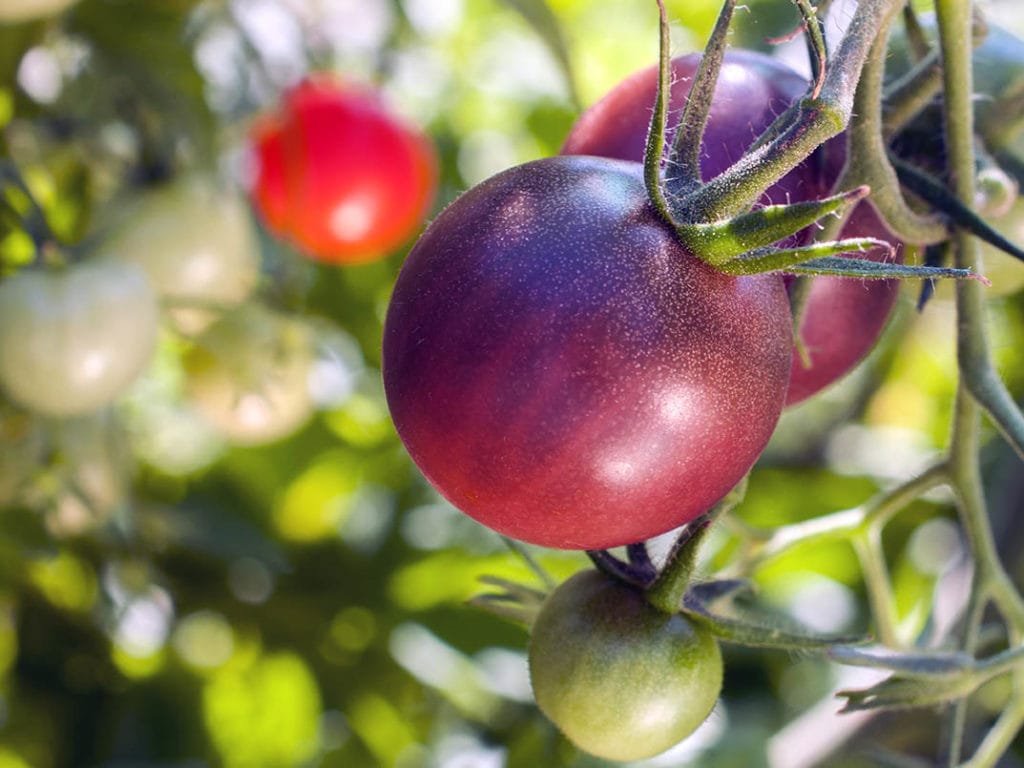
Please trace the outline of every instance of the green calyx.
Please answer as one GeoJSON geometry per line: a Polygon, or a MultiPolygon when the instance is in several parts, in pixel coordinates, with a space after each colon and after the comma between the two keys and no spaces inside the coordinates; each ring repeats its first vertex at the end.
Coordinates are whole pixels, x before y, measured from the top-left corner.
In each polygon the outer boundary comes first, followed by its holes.
{"type": "MultiPolygon", "coordinates": [[[[723,273],[739,276],[772,272],[869,278],[980,279],[970,270],[899,264],[865,258],[858,254],[883,247],[892,252],[892,245],[872,238],[830,239],[799,247],[784,247],[776,244],[833,215],[841,220],[864,199],[879,180],[879,212],[908,211],[898,187],[894,188],[895,172],[884,153],[878,158],[875,145],[883,142],[879,130],[877,140],[854,142],[851,153],[877,156],[871,161],[849,163],[843,179],[863,179],[848,190],[820,200],[754,207],[765,191],[824,142],[846,128],[855,104],[866,96],[857,86],[862,71],[875,73],[889,25],[900,4],[886,0],[866,0],[859,4],[849,34],[833,58],[829,61],[815,8],[803,0],[795,0],[809,33],[807,39],[816,76],[805,98],[781,115],[754,144],[754,149],[714,179],[704,183],[700,174],[700,148],[724,54],[735,0],[725,0],[678,123],[663,174],[662,159],[666,141],[670,62],[668,26],[664,3],[660,0],[660,41],[658,89],[644,159],[646,188],[652,204],[691,252],[723,273]],[[872,170],[857,177],[857,167],[872,170]]],[[[929,242],[946,239],[947,226],[939,217],[912,215],[929,242]]],[[[969,220],[977,231],[991,232],[978,217],[960,207],[948,216],[957,225],[969,220]]]]}

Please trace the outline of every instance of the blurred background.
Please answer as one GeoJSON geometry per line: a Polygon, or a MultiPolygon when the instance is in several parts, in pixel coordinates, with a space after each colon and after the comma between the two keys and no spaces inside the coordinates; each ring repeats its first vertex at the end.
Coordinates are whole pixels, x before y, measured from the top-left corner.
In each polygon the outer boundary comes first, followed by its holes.
{"type": "MultiPolygon", "coordinates": [[[[439,156],[439,188],[431,215],[469,186],[508,166],[555,153],[580,109],[657,55],[656,4],[622,0],[305,0],[0,0],[0,157],[8,174],[6,215],[0,218],[0,276],[8,280],[36,258],[31,230],[41,214],[73,260],[103,253],[125,227],[142,231],[135,244],[172,263],[177,248],[203,234],[244,250],[221,279],[246,283],[229,315],[212,323],[204,305],[163,304],[157,349],[143,372],[113,404],[72,418],[49,417],[0,394],[0,768],[172,766],[432,766],[452,768],[600,765],[570,748],[533,706],[526,670],[526,629],[467,605],[487,574],[541,587],[532,570],[495,535],[449,507],[419,477],[390,426],[379,374],[382,319],[406,246],[372,263],[341,267],[312,260],[267,230],[245,200],[252,162],[250,127],[310,71],[328,70],[378,90],[390,110],[428,135],[439,156]],[[213,180],[228,206],[212,226],[159,188],[199,172],[213,180]]],[[[854,506],[925,465],[945,444],[955,382],[952,303],[944,290],[918,314],[911,284],[881,346],[853,376],[785,416],[737,514],[750,525],[770,527],[854,506]]],[[[727,647],[723,699],[699,733],[647,766],[877,766],[897,752],[928,756],[936,741],[938,718],[836,718],[832,691],[858,682],[820,658],[727,647]]],[[[915,635],[947,594],[953,605],[964,578],[961,541],[947,497],[916,503],[887,529],[885,543],[905,631],[915,635]]],[[[823,632],[865,631],[869,622],[857,560],[847,544],[794,552],[756,573],[764,601],[823,632]]],[[[1001,368],[1016,395],[1024,394],[1024,268],[992,258],[992,329],[1001,368]]],[[[1006,448],[992,440],[983,458],[997,534],[1014,574],[1024,576],[1024,475],[1006,448]]],[[[776,52],[806,70],[802,44],[766,42],[797,28],[797,15],[785,0],[751,0],[737,15],[733,45],[776,52]]],[[[718,0],[669,0],[676,53],[700,49],[718,10],[718,0]]],[[[533,549],[534,558],[557,579],[588,565],[584,554],[533,549]]],[[[1010,0],[986,6],[1005,25],[1024,33],[1020,5],[1010,0]]],[[[20,335],[45,322],[45,309],[1,316],[20,335]]],[[[1005,690],[986,687],[978,725],[999,710],[1005,690]]],[[[1019,206],[997,225],[1024,241],[1019,206]]],[[[707,566],[712,568],[730,555],[724,530],[707,566]]]]}

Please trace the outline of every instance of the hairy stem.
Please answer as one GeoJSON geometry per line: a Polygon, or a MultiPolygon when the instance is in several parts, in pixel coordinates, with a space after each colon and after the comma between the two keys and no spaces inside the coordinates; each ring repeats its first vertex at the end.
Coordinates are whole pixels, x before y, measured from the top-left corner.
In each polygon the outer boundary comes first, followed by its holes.
{"type": "MultiPolygon", "coordinates": [[[[1024,602],[1009,580],[998,557],[982,490],[979,458],[981,405],[989,412],[1020,453],[1022,445],[1015,432],[1024,420],[993,369],[986,330],[981,285],[958,284],[956,293],[957,311],[957,345],[961,387],[957,396],[950,447],[950,477],[958,498],[958,510],[975,565],[968,615],[962,644],[965,651],[973,651],[984,606],[992,595],[999,594],[999,606],[1012,637],[1019,637],[1024,628],[1024,602]]],[[[936,8],[943,65],[945,139],[953,194],[970,206],[975,194],[975,165],[973,131],[971,19],[972,3],[961,0],[937,0],[936,8]]],[[[1014,688],[1009,704],[967,764],[977,768],[994,765],[1024,722],[1024,696],[1019,672],[1014,675],[1014,688]]],[[[962,228],[954,232],[954,257],[957,267],[977,269],[979,259],[975,239],[962,228]]],[[[966,703],[962,702],[954,708],[949,765],[959,762],[966,703]]]]}
{"type": "Polygon", "coordinates": [[[783,130],[770,142],[749,153],[726,171],[708,183],[688,199],[686,206],[693,221],[712,221],[728,217],[753,205],[768,187],[801,162],[823,142],[841,132],[848,124],[854,108],[854,97],[861,72],[873,43],[903,5],[902,0],[860,0],[848,31],[829,63],[817,98],[807,98],[801,105],[797,119],[783,130]]]}

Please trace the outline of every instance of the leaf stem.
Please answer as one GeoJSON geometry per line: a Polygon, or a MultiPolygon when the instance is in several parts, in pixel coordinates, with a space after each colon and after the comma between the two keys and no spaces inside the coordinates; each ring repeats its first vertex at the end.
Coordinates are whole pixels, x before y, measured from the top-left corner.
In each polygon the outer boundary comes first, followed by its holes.
{"type": "Polygon", "coordinates": [[[904,646],[898,631],[899,620],[895,594],[882,547],[882,527],[874,521],[861,530],[859,535],[851,536],[851,542],[859,560],[877,635],[880,642],[892,648],[899,648],[904,646]]]}

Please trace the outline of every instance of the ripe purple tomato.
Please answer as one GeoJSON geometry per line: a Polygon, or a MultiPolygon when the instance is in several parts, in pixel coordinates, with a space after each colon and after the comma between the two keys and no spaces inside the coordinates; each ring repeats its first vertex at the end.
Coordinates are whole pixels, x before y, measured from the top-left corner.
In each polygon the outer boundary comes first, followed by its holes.
{"type": "MultiPolygon", "coordinates": [[[[868,281],[840,278],[814,278],[807,300],[801,334],[812,363],[806,368],[795,351],[786,405],[802,401],[848,372],[871,350],[891,314],[899,291],[897,281],[868,281]]],[[[807,80],[776,60],[754,51],[728,50],[719,77],[703,141],[702,170],[705,179],[711,179],[741,157],[755,139],[786,107],[806,92],[807,80]]],[[[628,77],[582,114],[563,145],[562,154],[593,155],[638,161],[642,160],[657,83],[657,68],[652,66],[628,77]]],[[[816,152],[767,191],[762,201],[767,204],[811,199],[827,195],[842,165],[842,145],[833,142],[827,154],[816,152]]],[[[683,108],[701,58],[699,53],[673,59],[670,110],[674,116],[683,108]]],[[[892,237],[867,203],[859,205],[840,236],[844,237],[871,236],[892,241],[892,237]]],[[[788,241],[799,245],[801,237],[788,241]]]]}
{"type": "Polygon", "coordinates": [[[731,278],[709,267],[685,250],[648,202],[639,164],[598,158],[560,156],[505,170],[460,196],[430,226],[411,252],[398,278],[385,325],[382,373],[393,421],[412,458],[437,490],[458,508],[494,530],[534,544],[571,549],[604,548],[643,540],[693,520],[726,494],[754,463],[772,433],[781,409],[789,374],[792,336],[785,290],[777,275],[731,278]]]}

